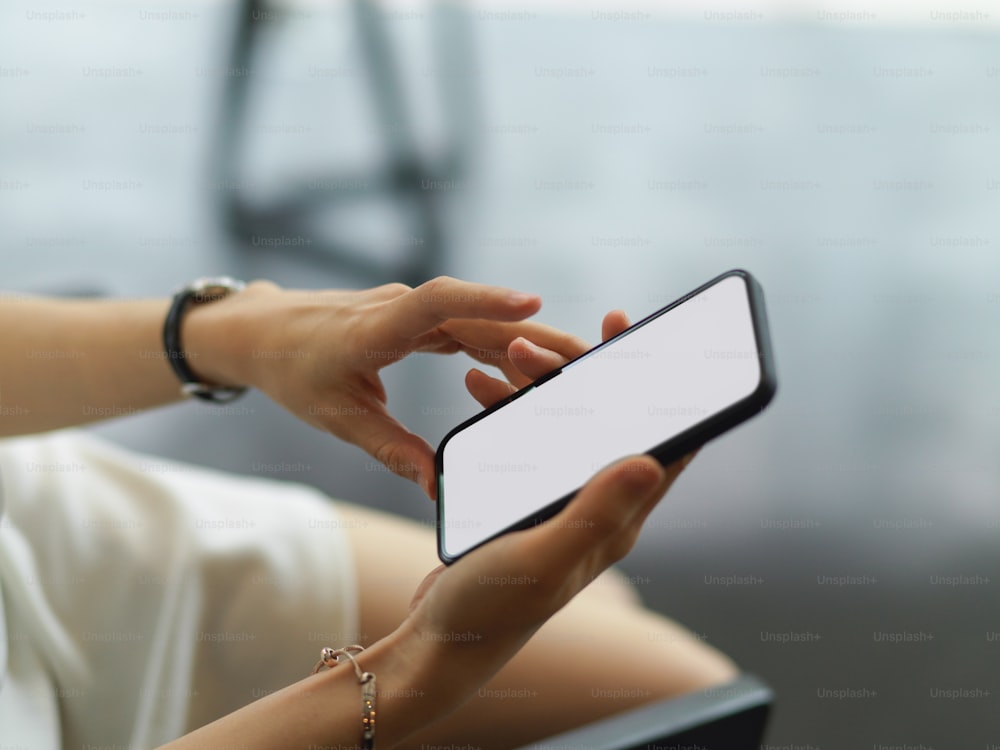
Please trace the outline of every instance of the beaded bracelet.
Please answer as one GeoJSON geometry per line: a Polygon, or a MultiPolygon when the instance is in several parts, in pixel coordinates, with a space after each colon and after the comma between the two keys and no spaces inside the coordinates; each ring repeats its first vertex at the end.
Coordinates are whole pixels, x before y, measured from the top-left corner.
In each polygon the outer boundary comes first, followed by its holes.
{"type": "Polygon", "coordinates": [[[351,651],[360,652],[365,648],[359,645],[352,645],[339,649],[335,649],[327,647],[321,650],[321,658],[312,671],[315,675],[325,666],[330,669],[334,668],[340,663],[339,658],[343,656],[350,660],[354,667],[359,683],[362,687],[362,739],[361,746],[362,750],[374,750],[375,724],[376,676],[372,673],[362,670],[351,651]]]}

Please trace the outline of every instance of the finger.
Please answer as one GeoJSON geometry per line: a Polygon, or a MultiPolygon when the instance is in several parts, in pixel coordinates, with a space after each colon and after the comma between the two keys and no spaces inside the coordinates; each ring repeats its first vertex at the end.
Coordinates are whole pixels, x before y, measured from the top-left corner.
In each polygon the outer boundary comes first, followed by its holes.
{"type": "Polygon", "coordinates": [[[396,282],[385,284],[369,289],[362,293],[377,301],[385,301],[390,300],[412,291],[412,287],[402,283],[396,282]]]}
{"type": "Polygon", "coordinates": [[[478,362],[498,367],[507,374],[508,370],[516,374],[517,370],[510,364],[506,349],[507,343],[503,343],[504,349],[496,350],[490,350],[477,347],[469,347],[454,339],[444,330],[446,326],[442,325],[432,331],[422,334],[411,341],[412,350],[426,353],[443,354],[451,354],[461,351],[467,353],[478,362]]]}
{"type": "Polygon", "coordinates": [[[434,451],[426,440],[408,430],[387,412],[381,403],[373,402],[367,404],[366,419],[358,420],[354,430],[340,436],[357,445],[391,472],[417,483],[432,500],[436,495],[436,484],[434,480],[434,451]]]}
{"type": "MultiPolygon", "coordinates": [[[[567,360],[579,355],[589,348],[587,342],[573,335],[552,327],[532,321],[524,321],[513,323],[490,321],[470,321],[450,320],[436,330],[445,332],[461,344],[461,349],[478,362],[499,368],[508,380],[517,387],[523,387],[538,377],[525,375],[519,368],[520,359],[511,359],[510,343],[521,336],[543,349],[557,353],[567,360]]],[[[532,352],[515,351],[515,356],[527,355],[531,358],[532,352]]],[[[543,373],[549,370],[550,366],[538,371],[543,373]]]]}
{"type": "Polygon", "coordinates": [[[602,322],[602,341],[606,341],[623,332],[631,325],[628,317],[624,311],[620,310],[614,310],[606,314],[602,322]]]}
{"type": "Polygon", "coordinates": [[[537,312],[541,305],[541,297],[504,288],[462,281],[442,275],[388,302],[388,327],[400,340],[409,341],[433,329],[451,319],[482,319],[502,321],[516,321],[521,320],[537,312]]]}
{"type": "MultiPolygon", "coordinates": [[[[568,361],[587,351],[588,347],[582,340],[566,335],[571,341],[563,340],[558,343],[563,344],[559,351],[554,351],[522,336],[512,341],[508,349],[508,359],[517,367],[517,373],[505,373],[510,381],[519,387],[523,387],[533,380],[537,379],[562,366],[568,361]]],[[[630,322],[624,311],[615,310],[608,313],[602,321],[602,340],[606,341],[628,329],[630,322]]]]}
{"type": "Polygon", "coordinates": [[[512,341],[508,349],[508,358],[516,367],[518,371],[530,381],[537,379],[563,366],[570,359],[557,352],[541,347],[525,338],[520,337],[512,341]]]}
{"type": "Polygon", "coordinates": [[[437,354],[453,354],[462,350],[462,346],[445,333],[438,328],[419,336],[411,340],[410,344],[412,351],[437,354]]]}
{"type": "Polygon", "coordinates": [[[669,489],[700,451],[699,447],[679,459],[664,467],[666,478],[666,484],[664,488],[658,495],[654,495],[651,500],[641,507],[634,521],[637,527],[637,531],[640,530],[646,519],[669,489]]]}
{"type": "Polygon", "coordinates": [[[473,368],[467,373],[465,381],[466,387],[469,392],[482,407],[487,408],[509,396],[517,390],[514,386],[509,383],[499,379],[491,377],[477,369],[473,368]]]}
{"type": "Polygon", "coordinates": [[[625,555],[633,546],[642,522],[683,468],[681,461],[664,468],[652,457],[643,455],[622,460],[598,473],[559,514],[538,527],[544,531],[531,539],[531,554],[539,555],[539,570],[565,570],[572,565],[579,563],[589,576],[595,576],[605,568],[625,555]]]}
{"type": "Polygon", "coordinates": [[[505,355],[511,342],[518,337],[523,337],[544,348],[561,354],[567,358],[575,357],[590,348],[589,344],[581,338],[551,326],[533,321],[506,322],[475,320],[450,320],[439,327],[453,339],[461,343],[464,351],[485,364],[491,364],[505,355]]]}

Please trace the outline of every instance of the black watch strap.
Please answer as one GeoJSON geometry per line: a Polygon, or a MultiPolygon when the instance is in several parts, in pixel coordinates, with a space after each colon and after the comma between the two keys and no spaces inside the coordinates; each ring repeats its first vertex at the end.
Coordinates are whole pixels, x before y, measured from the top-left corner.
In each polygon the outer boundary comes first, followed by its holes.
{"type": "Polygon", "coordinates": [[[234,400],[246,391],[246,387],[227,387],[211,385],[200,382],[188,364],[186,355],[180,337],[180,329],[183,316],[191,304],[215,301],[246,288],[244,282],[228,277],[200,278],[184,287],[175,294],[164,323],[163,332],[163,343],[167,361],[181,382],[181,390],[185,395],[216,403],[224,403],[234,400]]]}

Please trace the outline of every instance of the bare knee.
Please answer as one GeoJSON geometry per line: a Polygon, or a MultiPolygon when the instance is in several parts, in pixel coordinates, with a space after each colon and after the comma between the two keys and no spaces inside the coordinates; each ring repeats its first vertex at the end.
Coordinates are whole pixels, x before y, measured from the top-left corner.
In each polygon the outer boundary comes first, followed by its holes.
{"type": "Polygon", "coordinates": [[[643,623],[642,628],[648,640],[648,654],[651,664],[658,664],[666,668],[660,681],[657,698],[675,697],[684,693],[716,687],[734,680],[741,673],[734,661],[707,641],[704,636],[693,632],[664,616],[655,612],[645,610],[637,616],[643,623]]]}
{"type": "Polygon", "coordinates": [[[640,594],[630,578],[617,568],[611,568],[598,577],[578,598],[571,610],[558,618],[565,621],[558,630],[580,631],[580,620],[598,618],[608,623],[607,642],[619,642],[625,637],[631,641],[627,649],[629,661],[642,676],[641,683],[656,685],[649,688],[648,700],[675,696],[720,685],[735,679],[740,671],[731,659],[707,642],[704,636],[694,633],[664,615],[648,609],[643,605],[640,594]],[[615,612],[609,616],[609,608],[615,612]]]}
{"type": "Polygon", "coordinates": [[[343,519],[351,545],[356,569],[361,640],[367,645],[383,637],[394,630],[406,616],[411,599],[422,578],[440,564],[436,556],[433,530],[429,527],[401,517],[349,504],[339,504],[338,510],[343,519]]]}
{"type": "Polygon", "coordinates": [[[635,607],[642,607],[642,599],[637,589],[629,578],[620,570],[616,568],[609,568],[596,578],[587,588],[589,595],[601,599],[603,603],[610,605],[616,604],[635,607]]]}

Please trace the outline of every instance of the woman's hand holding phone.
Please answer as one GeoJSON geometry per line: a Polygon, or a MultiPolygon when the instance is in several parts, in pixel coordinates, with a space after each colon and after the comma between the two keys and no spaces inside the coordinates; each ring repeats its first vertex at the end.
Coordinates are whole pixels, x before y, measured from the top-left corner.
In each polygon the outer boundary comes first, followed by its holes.
{"type": "MultiPolygon", "coordinates": [[[[449,566],[439,566],[426,577],[415,594],[406,620],[383,644],[419,673],[431,676],[419,686],[423,700],[418,715],[397,712],[395,707],[383,712],[386,724],[393,723],[392,736],[406,735],[458,707],[509,661],[535,632],[599,574],[626,555],[633,546],[646,518],[690,460],[689,456],[664,468],[649,455],[629,457],[601,470],[559,514],[534,528],[496,538],[449,566]]],[[[369,651],[382,651],[376,643],[369,651]]]]}

